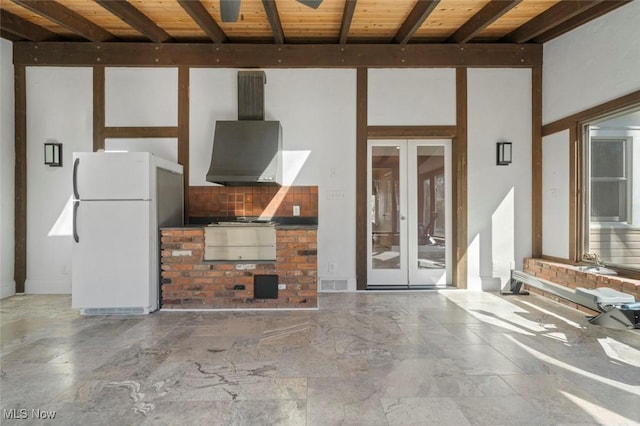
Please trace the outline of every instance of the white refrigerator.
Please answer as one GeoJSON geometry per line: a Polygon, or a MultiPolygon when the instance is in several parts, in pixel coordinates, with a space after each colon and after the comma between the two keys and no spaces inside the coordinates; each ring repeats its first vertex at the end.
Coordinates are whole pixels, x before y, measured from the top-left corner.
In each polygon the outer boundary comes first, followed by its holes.
{"type": "Polygon", "coordinates": [[[89,152],[73,154],[73,195],[72,307],[80,310],[82,315],[147,314],[159,309],[160,285],[160,244],[159,227],[183,226],[183,166],[145,152],[89,152]]]}

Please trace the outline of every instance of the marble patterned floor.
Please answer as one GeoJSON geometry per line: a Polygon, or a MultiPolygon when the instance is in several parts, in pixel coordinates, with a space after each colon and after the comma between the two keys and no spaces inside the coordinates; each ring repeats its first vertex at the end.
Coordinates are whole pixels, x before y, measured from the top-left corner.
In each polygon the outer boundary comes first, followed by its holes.
{"type": "Polygon", "coordinates": [[[417,292],[381,292],[321,294],[319,311],[273,312],[158,312],[142,317],[83,317],[70,308],[70,296],[17,296],[0,301],[1,341],[0,405],[2,410],[1,424],[122,425],[468,425],[640,425],[640,334],[635,331],[616,331],[587,324],[583,314],[533,295],[504,298],[495,294],[448,290],[417,292]]]}

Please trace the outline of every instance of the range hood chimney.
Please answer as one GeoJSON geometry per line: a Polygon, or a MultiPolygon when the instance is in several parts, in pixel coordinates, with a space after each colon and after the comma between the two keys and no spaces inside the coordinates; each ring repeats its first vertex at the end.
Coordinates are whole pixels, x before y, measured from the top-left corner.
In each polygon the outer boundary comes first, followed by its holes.
{"type": "Polygon", "coordinates": [[[206,177],[206,181],[227,185],[282,185],[282,129],[279,121],[264,121],[264,86],[266,82],[266,77],[264,71],[238,71],[238,121],[216,121],[210,168],[206,177]]]}

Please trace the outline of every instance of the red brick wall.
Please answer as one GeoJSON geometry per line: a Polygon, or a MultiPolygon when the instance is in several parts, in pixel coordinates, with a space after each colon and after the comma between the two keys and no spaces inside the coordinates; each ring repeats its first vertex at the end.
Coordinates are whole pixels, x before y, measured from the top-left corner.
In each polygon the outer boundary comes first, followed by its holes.
{"type": "Polygon", "coordinates": [[[240,186],[236,187],[220,186],[190,186],[189,191],[189,217],[235,217],[239,216],[256,217],[262,216],[271,217],[275,216],[284,217],[293,216],[293,205],[299,205],[301,210],[300,217],[318,217],[318,186],[270,187],[240,186]]]}
{"type": "MultiPolygon", "coordinates": [[[[640,281],[622,277],[601,275],[579,271],[570,265],[552,262],[546,260],[533,258],[528,258],[524,260],[524,272],[536,277],[561,285],[568,287],[573,289],[577,287],[589,288],[608,287],[634,296],[636,301],[640,301],[640,281]]],[[[556,296],[548,294],[530,286],[526,286],[528,290],[548,297],[578,309],[585,310],[574,304],[561,299],[556,296]]]]}
{"type": "MultiPolygon", "coordinates": [[[[236,263],[204,262],[204,228],[168,228],[162,230],[161,277],[162,308],[174,309],[269,308],[317,308],[317,229],[279,228],[276,232],[276,253],[277,259],[275,263],[255,263],[257,269],[247,270],[236,269],[236,263]],[[253,274],[278,274],[280,283],[287,284],[287,290],[279,290],[278,299],[253,299],[253,274]],[[234,290],[234,286],[240,284],[245,285],[245,290],[234,290]]],[[[254,263],[243,261],[242,265],[254,263]]]]}

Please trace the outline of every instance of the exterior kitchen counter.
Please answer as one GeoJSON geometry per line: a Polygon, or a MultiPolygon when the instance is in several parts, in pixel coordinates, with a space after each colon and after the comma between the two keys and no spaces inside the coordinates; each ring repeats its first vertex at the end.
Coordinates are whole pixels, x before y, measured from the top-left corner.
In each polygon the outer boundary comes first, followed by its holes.
{"type": "Polygon", "coordinates": [[[286,225],[275,225],[276,237],[276,260],[267,262],[263,261],[204,261],[205,242],[203,225],[165,228],[161,229],[161,309],[245,309],[278,308],[292,309],[307,308],[317,308],[317,225],[286,225]],[[254,279],[255,275],[278,275],[278,283],[287,287],[278,291],[276,299],[258,299],[254,297],[254,279]]]}

